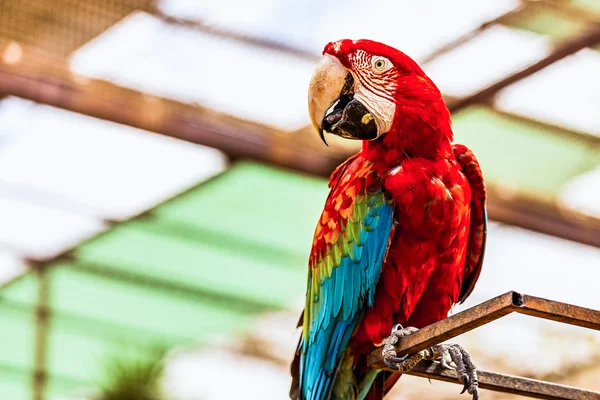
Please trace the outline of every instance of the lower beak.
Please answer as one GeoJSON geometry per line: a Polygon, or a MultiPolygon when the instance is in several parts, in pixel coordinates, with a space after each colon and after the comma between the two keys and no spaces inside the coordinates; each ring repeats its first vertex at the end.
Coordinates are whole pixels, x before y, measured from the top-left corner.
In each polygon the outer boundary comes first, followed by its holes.
{"type": "Polygon", "coordinates": [[[353,98],[353,91],[354,81],[351,73],[333,56],[326,54],[317,66],[310,83],[308,96],[309,104],[309,112],[312,124],[319,133],[322,140],[327,144],[324,137],[324,131],[349,139],[370,140],[378,137],[378,129],[374,117],[361,102],[353,98]]]}

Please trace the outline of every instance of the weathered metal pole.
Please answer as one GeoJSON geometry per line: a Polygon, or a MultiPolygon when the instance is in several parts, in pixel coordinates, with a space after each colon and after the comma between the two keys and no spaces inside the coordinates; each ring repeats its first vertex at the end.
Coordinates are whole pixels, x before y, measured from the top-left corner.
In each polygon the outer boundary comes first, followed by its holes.
{"type": "Polygon", "coordinates": [[[49,310],[50,290],[50,284],[46,267],[35,268],[38,285],[38,296],[36,306],[34,310],[35,314],[34,368],[32,377],[33,381],[33,400],[45,400],[47,383],[48,378],[46,365],[48,349],[47,350],[50,316],[49,310]]]}

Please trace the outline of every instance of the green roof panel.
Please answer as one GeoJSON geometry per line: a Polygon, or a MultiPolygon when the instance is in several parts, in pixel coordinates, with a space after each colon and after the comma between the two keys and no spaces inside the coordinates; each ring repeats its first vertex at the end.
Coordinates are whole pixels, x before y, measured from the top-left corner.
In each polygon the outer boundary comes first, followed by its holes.
{"type": "Polygon", "coordinates": [[[515,18],[513,18],[508,22],[510,26],[530,31],[538,34],[547,36],[557,43],[576,37],[584,31],[586,27],[585,21],[568,16],[553,8],[542,5],[540,6],[530,5],[529,9],[521,13],[515,18]]]}
{"type": "Polygon", "coordinates": [[[83,270],[75,265],[65,264],[58,264],[52,267],[52,308],[58,311],[72,316],[96,321],[109,329],[116,326],[119,331],[130,332],[139,340],[148,339],[187,342],[195,342],[216,335],[226,338],[228,333],[247,322],[250,315],[239,311],[234,308],[226,308],[204,299],[158,289],[141,281],[137,283],[124,280],[120,280],[83,270]]]}
{"type": "Polygon", "coordinates": [[[0,391],[3,399],[13,399],[17,400],[24,399],[32,399],[32,377],[28,374],[16,372],[16,371],[9,368],[4,368],[0,367],[0,391]]]}
{"type": "Polygon", "coordinates": [[[586,9],[591,12],[596,14],[600,14],[600,2],[597,0],[571,0],[571,3],[575,6],[580,7],[586,9]]]}
{"type": "Polygon", "coordinates": [[[219,178],[213,180],[157,209],[154,214],[160,219],[179,222],[207,228],[217,232],[227,233],[232,238],[245,238],[283,250],[306,255],[311,246],[314,229],[327,195],[327,185],[325,180],[249,162],[239,162],[219,178]]]}
{"type": "Polygon", "coordinates": [[[591,169],[600,164],[600,149],[591,147],[582,139],[574,139],[575,135],[566,134],[558,128],[552,128],[530,121],[501,114],[483,106],[474,106],[454,115],[453,126],[456,141],[467,145],[474,151],[478,158],[487,181],[507,189],[543,199],[547,201],[553,201],[560,186],[575,176],[591,169]]]}
{"type": "MultiPolygon", "coordinates": [[[[66,258],[48,266],[50,321],[47,364],[54,400],[73,389],[97,383],[105,371],[106,362],[117,354],[143,354],[158,346],[191,345],[227,340],[250,323],[259,312],[291,307],[304,291],[307,259],[315,223],[327,193],[326,181],[242,161],[221,176],[182,195],[145,216],[122,224],[79,247],[66,258]],[[273,200],[266,204],[265,197],[273,200]]],[[[4,341],[0,353],[0,363],[29,377],[33,368],[35,307],[38,295],[38,275],[29,273],[0,290],[0,302],[4,341]]],[[[19,384],[5,390],[24,390],[19,384]]]]}
{"type": "Polygon", "coordinates": [[[251,252],[243,253],[236,250],[236,242],[224,239],[220,242],[207,244],[199,237],[187,236],[182,238],[163,228],[161,219],[136,221],[117,228],[97,240],[79,248],[76,252],[78,263],[93,263],[101,268],[123,271],[187,287],[207,295],[221,298],[230,297],[230,301],[251,302],[260,310],[282,308],[290,304],[289,291],[302,292],[306,272],[300,267],[306,265],[306,256],[288,253],[274,259],[273,252],[258,245],[251,252]],[[271,282],[280,282],[272,286],[271,282]]]}
{"type": "MultiPolygon", "coordinates": [[[[4,300],[0,300],[0,341],[0,367],[4,365],[8,367],[17,368],[21,370],[31,370],[34,362],[35,326],[34,314],[29,307],[16,307],[4,300]]],[[[0,369],[0,376],[2,374],[0,369]]]]}

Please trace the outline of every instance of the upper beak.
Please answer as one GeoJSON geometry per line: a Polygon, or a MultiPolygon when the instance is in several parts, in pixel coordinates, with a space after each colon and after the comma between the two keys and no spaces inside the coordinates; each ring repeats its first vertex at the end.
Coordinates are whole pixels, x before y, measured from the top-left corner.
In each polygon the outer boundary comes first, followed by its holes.
{"type": "Polygon", "coordinates": [[[313,125],[318,132],[322,140],[327,144],[324,138],[323,121],[326,113],[339,98],[344,87],[349,73],[336,58],[326,53],[317,66],[312,77],[309,88],[308,98],[309,114],[313,125]]]}
{"type": "Polygon", "coordinates": [[[312,123],[325,144],[324,132],[326,131],[342,137],[352,139],[369,140],[377,138],[378,134],[377,124],[373,116],[361,102],[353,98],[354,80],[351,72],[342,66],[338,59],[326,53],[317,66],[310,83],[308,96],[309,104],[309,112],[312,123]]]}

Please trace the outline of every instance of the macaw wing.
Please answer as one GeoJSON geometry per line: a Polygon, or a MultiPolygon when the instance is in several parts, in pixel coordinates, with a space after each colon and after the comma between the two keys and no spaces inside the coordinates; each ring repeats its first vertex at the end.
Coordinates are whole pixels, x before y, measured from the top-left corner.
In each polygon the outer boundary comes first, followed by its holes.
{"type": "Polygon", "coordinates": [[[308,284],[303,323],[303,332],[299,348],[300,358],[298,367],[300,398],[308,400],[328,398],[343,353],[365,309],[373,304],[375,290],[392,234],[393,205],[370,169],[371,162],[355,156],[335,171],[330,182],[331,191],[316,229],[309,265],[308,284]]]}
{"type": "Polygon", "coordinates": [[[466,259],[462,284],[459,299],[459,303],[463,303],[471,293],[479,277],[481,271],[485,250],[487,231],[487,225],[486,194],[483,176],[477,160],[472,151],[463,145],[455,144],[453,148],[455,156],[461,168],[469,183],[472,197],[471,202],[471,217],[466,259]]]}

